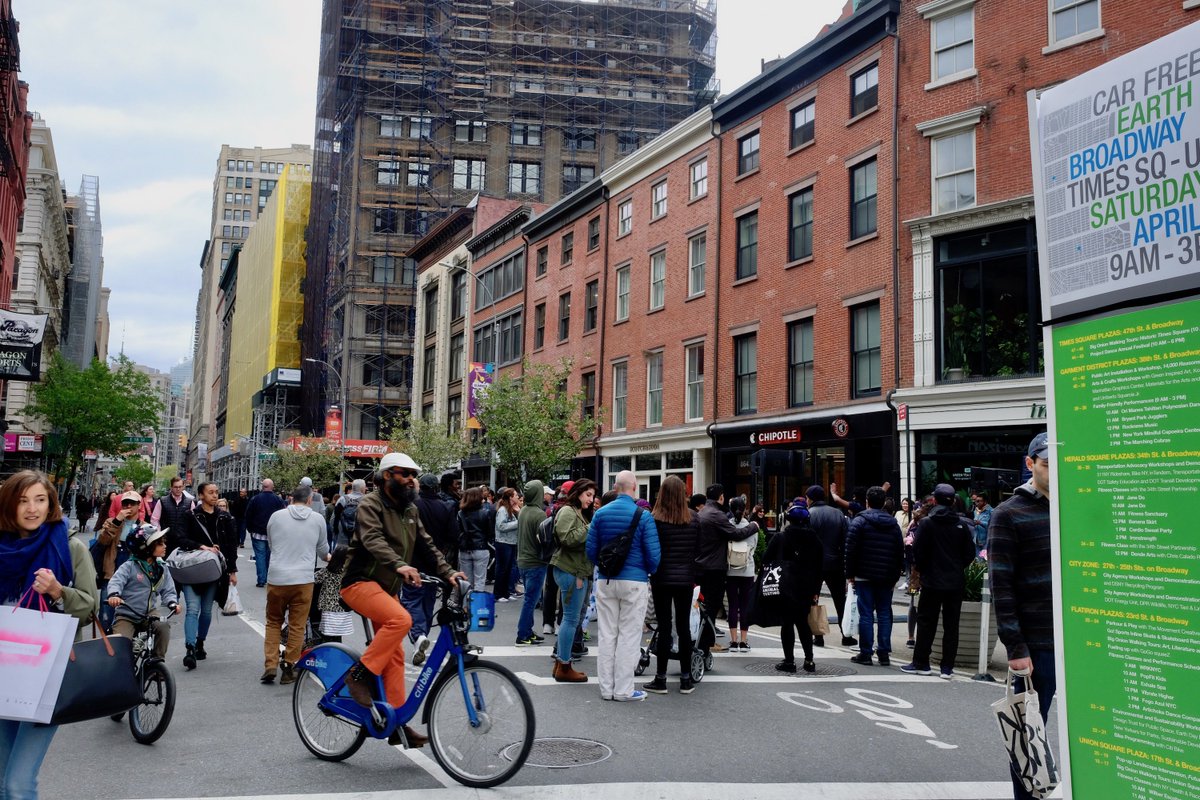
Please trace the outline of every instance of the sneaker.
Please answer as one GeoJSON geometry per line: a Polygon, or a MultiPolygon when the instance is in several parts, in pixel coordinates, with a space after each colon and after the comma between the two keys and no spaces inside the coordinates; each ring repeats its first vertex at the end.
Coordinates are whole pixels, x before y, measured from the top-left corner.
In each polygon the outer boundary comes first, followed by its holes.
{"type": "Polygon", "coordinates": [[[775,665],[776,670],[784,673],[793,674],[797,673],[797,667],[794,661],[783,660],[775,665]]]}
{"type": "Polygon", "coordinates": [[[750,652],[751,648],[748,642],[740,642],[740,650],[743,652],[750,652]]]}
{"type": "Polygon", "coordinates": [[[680,694],[691,694],[695,689],[694,681],[690,675],[682,675],[680,681],[680,694]]]}
{"type": "Polygon", "coordinates": [[[647,696],[646,691],[636,690],[632,692],[632,694],[626,697],[614,696],[614,700],[625,702],[633,702],[644,701],[647,696]]]}
{"type": "Polygon", "coordinates": [[[877,652],[877,656],[878,662],[880,666],[890,666],[890,656],[886,653],[881,653],[877,652]]]}
{"type": "Polygon", "coordinates": [[[851,657],[850,660],[855,663],[863,665],[872,665],[873,662],[871,653],[860,653],[851,657]]]}
{"type": "Polygon", "coordinates": [[[589,648],[585,646],[577,650],[572,649],[571,653],[572,661],[587,656],[589,652],[589,648]]]}
{"type": "Polygon", "coordinates": [[[510,602],[510,598],[508,597],[500,597],[495,599],[496,604],[497,603],[505,603],[510,602]]]}
{"type": "Polygon", "coordinates": [[[432,642],[426,635],[420,635],[416,641],[415,648],[411,661],[414,666],[420,666],[426,661],[428,650],[430,649],[432,642]]]}
{"type": "Polygon", "coordinates": [[[555,626],[551,624],[547,623],[543,625],[542,633],[548,636],[555,635],[555,626]]]}
{"type": "Polygon", "coordinates": [[[535,640],[537,644],[541,644],[545,642],[545,638],[535,633],[531,634],[531,638],[535,640]]]}
{"type": "Polygon", "coordinates": [[[813,642],[814,646],[819,647],[824,647],[825,645],[823,636],[815,636],[813,642]]]}
{"type": "Polygon", "coordinates": [[[532,646],[540,645],[544,640],[543,638],[530,634],[529,636],[516,639],[515,645],[519,647],[532,646]]]}
{"type": "Polygon", "coordinates": [[[900,667],[901,671],[908,674],[926,675],[932,675],[932,670],[927,666],[920,666],[914,663],[910,663],[900,667]]]}
{"type": "Polygon", "coordinates": [[[842,636],[842,646],[849,647],[855,646],[859,643],[854,637],[848,636],[842,636]]]}
{"type": "Polygon", "coordinates": [[[803,661],[802,669],[807,673],[815,673],[815,664],[811,659],[807,659],[803,661]]]}
{"type": "Polygon", "coordinates": [[[658,694],[667,694],[668,690],[664,676],[658,675],[651,681],[645,684],[643,688],[647,692],[658,694]]]}
{"type": "Polygon", "coordinates": [[[948,680],[952,679],[953,675],[953,669],[942,667],[940,671],[940,679],[948,680]]]}

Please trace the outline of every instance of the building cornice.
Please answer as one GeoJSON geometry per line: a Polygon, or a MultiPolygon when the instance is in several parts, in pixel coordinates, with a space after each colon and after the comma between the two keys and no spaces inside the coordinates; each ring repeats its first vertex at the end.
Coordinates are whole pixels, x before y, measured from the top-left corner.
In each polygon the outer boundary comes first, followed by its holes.
{"type": "Polygon", "coordinates": [[[713,138],[712,107],[706,106],[668,130],[651,142],[603,172],[599,177],[612,195],[623,191],[639,181],[650,176],[713,138]]]}

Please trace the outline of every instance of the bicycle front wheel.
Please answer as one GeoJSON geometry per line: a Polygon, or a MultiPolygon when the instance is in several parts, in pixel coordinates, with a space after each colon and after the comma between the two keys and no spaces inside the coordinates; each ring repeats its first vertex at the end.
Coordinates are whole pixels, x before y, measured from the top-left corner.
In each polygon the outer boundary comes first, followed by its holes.
{"type": "Polygon", "coordinates": [[[470,787],[485,788],[500,785],[521,769],[531,749],[535,734],[535,717],[531,700],[522,683],[512,672],[498,664],[478,660],[465,665],[465,693],[453,660],[448,664],[428,701],[427,716],[430,741],[435,758],[445,771],[458,782],[470,787]],[[470,703],[478,717],[478,726],[472,726],[465,703],[470,703]]]}
{"type": "Polygon", "coordinates": [[[299,670],[293,693],[293,713],[296,729],[305,747],[320,759],[331,761],[341,761],[353,755],[362,745],[368,732],[363,726],[326,711],[318,706],[318,702],[324,697],[328,689],[318,674],[309,670],[299,670]]]}
{"type": "Polygon", "coordinates": [[[137,742],[148,745],[158,740],[165,732],[172,718],[175,702],[175,683],[172,675],[162,661],[148,661],[142,668],[143,699],[142,703],[129,711],[129,722],[131,733],[137,742]]]}

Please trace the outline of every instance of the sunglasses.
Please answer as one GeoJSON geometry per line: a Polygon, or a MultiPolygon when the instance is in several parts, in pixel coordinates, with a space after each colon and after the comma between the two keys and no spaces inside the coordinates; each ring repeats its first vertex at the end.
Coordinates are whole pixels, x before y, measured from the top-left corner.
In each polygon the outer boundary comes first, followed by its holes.
{"type": "Polygon", "coordinates": [[[137,505],[140,501],[128,500],[124,500],[120,502],[122,506],[130,506],[137,505]]]}
{"type": "Polygon", "coordinates": [[[397,474],[403,478],[414,478],[418,477],[418,471],[405,468],[395,468],[388,470],[389,474],[397,474]]]}

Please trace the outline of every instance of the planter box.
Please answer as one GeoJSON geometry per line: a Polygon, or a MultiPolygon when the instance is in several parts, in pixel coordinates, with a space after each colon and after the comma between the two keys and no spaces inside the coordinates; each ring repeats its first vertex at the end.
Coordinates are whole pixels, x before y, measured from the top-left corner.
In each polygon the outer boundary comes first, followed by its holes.
{"type": "MultiPolygon", "coordinates": [[[[977,667],[979,655],[979,641],[983,603],[968,601],[962,604],[960,620],[959,644],[954,663],[957,669],[972,670],[977,667]]],[[[988,641],[987,650],[990,663],[998,641],[998,633],[994,607],[989,603],[988,641]]],[[[935,671],[942,660],[942,627],[939,618],[939,626],[933,643],[930,662],[935,671]]]]}

